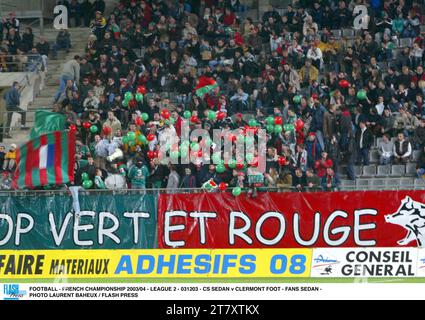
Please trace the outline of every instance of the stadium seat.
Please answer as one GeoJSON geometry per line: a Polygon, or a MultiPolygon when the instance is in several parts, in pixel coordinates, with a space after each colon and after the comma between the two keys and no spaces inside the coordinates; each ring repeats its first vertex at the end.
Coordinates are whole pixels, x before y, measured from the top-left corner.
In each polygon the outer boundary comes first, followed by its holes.
{"type": "Polygon", "coordinates": [[[412,156],[414,162],[417,162],[418,161],[421,154],[421,151],[419,150],[414,150],[412,156]]]}
{"type": "Polygon", "coordinates": [[[337,40],[342,38],[342,31],[340,30],[331,30],[331,32],[337,40]]]}
{"type": "Polygon", "coordinates": [[[400,41],[400,46],[401,48],[406,47],[411,47],[413,42],[411,38],[401,38],[400,41]]]}
{"type": "Polygon", "coordinates": [[[425,187],[425,179],[415,179],[414,183],[415,189],[424,189],[425,187]]]}
{"type": "Polygon", "coordinates": [[[406,174],[411,176],[415,176],[416,174],[416,164],[414,163],[408,163],[406,167],[406,174]]]}
{"type": "Polygon", "coordinates": [[[371,150],[370,154],[369,155],[369,161],[372,163],[378,163],[379,161],[379,154],[378,150],[371,150]]]}
{"type": "Polygon", "coordinates": [[[372,185],[375,188],[379,188],[386,187],[387,183],[386,184],[386,179],[373,179],[372,181],[371,179],[372,185]]]}
{"type": "Polygon", "coordinates": [[[356,185],[356,181],[352,180],[341,180],[341,187],[349,187],[354,188],[356,185]]]}
{"type": "Polygon", "coordinates": [[[366,179],[358,179],[356,182],[356,187],[360,189],[368,189],[370,186],[370,181],[372,180],[366,179]]]}
{"type": "Polygon", "coordinates": [[[383,139],[381,138],[377,138],[376,141],[376,147],[378,147],[380,143],[381,143],[383,139]]]}
{"type": "Polygon", "coordinates": [[[401,176],[405,175],[406,169],[405,165],[393,165],[391,168],[391,175],[394,176],[401,176]]]}
{"type": "Polygon", "coordinates": [[[375,165],[370,165],[368,166],[364,166],[363,169],[363,176],[367,177],[371,177],[375,176],[377,172],[375,171],[377,170],[375,165]]]}
{"type": "Polygon", "coordinates": [[[421,25],[420,27],[420,31],[421,33],[425,33],[425,25],[421,25]]]}
{"type": "Polygon", "coordinates": [[[353,38],[355,37],[355,33],[353,29],[343,29],[342,32],[342,36],[346,38],[353,38]]]}
{"type": "Polygon", "coordinates": [[[354,167],[355,171],[355,175],[358,176],[362,175],[362,166],[356,166],[354,167]]]}
{"type": "Polygon", "coordinates": [[[412,178],[404,178],[400,179],[400,186],[402,187],[409,188],[409,189],[413,187],[414,186],[414,182],[412,178]]]}
{"type": "Polygon", "coordinates": [[[388,176],[391,174],[391,165],[381,165],[383,166],[378,166],[377,171],[377,176],[383,177],[388,176]]]}

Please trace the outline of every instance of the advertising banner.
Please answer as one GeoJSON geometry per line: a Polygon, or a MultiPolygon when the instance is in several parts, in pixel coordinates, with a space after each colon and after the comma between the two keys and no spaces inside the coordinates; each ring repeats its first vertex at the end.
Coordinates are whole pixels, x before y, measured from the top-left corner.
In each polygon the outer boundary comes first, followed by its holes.
{"type": "Polygon", "coordinates": [[[56,281],[65,281],[69,278],[130,278],[134,277],[143,278],[269,278],[308,277],[310,273],[312,249],[297,249],[275,250],[266,249],[242,250],[205,250],[66,250],[10,251],[6,250],[0,252],[0,279],[56,279],[56,281]]]}
{"type": "Polygon", "coordinates": [[[370,191],[368,192],[294,193],[259,193],[258,197],[252,198],[245,195],[235,197],[227,193],[209,193],[188,195],[170,194],[160,195],[158,207],[158,234],[159,248],[298,248],[341,247],[421,247],[425,245],[425,193],[421,191],[370,191]]]}
{"type": "Polygon", "coordinates": [[[0,196],[0,250],[35,249],[148,249],[156,248],[156,213],[157,197],[153,195],[137,195],[102,194],[98,195],[79,195],[79,201],[80,213],[74,213],[73,198],[59,195],[11,196],[0,196]]]}
{"type": "Polygon", "coordinates": [[[373,277],[414,277],[418,275],[418,249],[412,248],[351,248],[316,248],[313,252],[312,266],[311,271],[311,277],[340,278],[347,277],[351,278],[356,277],[362,277],[366,278],[373,277]]]}

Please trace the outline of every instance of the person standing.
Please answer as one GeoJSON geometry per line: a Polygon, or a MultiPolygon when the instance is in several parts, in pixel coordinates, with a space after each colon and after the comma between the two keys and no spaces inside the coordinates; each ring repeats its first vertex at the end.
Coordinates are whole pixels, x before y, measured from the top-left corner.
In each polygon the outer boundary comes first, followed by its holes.
{"type": "Polygon", "coordinates": [[[73,59],[69,61],[64,64],[62,73],[60,77],[60,85],[54,99],[54,103],[56,103],[64,92],[66,87],[67,82],[70,80],[74,81],[77,85],[79,84],[80,76],[80,56],[76,55],[73,59]]]}
{"type": "Polygon", "coordinates": [[[356,143],[358,152],[357,161],[360,165],[363,160],[363,165],[368,166],[369,164],[369,153],[371,146],[372,148],[373,140],[373,136],[371,132],[367,127],[365,122],[361,121],[359,124],[360,130],[357,131],[356,138],[356,143]]]}
{"type": "Polygon", "coordinates": [[[167,188],[167,193],[175,193],[178,188],[179,188],[180,182],[180,178],[176,170],[176,168],[174,165],[170,164],[169,169],[170,169],[170,173],[168,177],[167,188]]]}
{"type": "Polygon", "coordinates": [[[21,125],[23,130],[28,129],[25,127],[26,121],[26,111],[20,108],[20,98],[21,96],[19,92],[20,87],[19,83],[15,81],[10,89],[5,93],[4,98],[6,105],[7,119],[5,131],[5,138],[12,138],[10,135],[10,129],[13,113],[16,112],[20,114],[22,118],[21,121],[21,125]]]}

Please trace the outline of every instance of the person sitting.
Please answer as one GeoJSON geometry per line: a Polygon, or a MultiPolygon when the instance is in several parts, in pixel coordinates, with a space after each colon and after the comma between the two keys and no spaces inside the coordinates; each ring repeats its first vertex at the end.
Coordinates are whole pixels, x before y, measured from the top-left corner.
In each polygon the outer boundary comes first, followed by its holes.
{"type": "Polygon", "coordinates": [[[61,29],[58,34],[56,38],[56,42],[53,46],[52,51],[53,59],[57,58],[58,51],[62,49],[66,49],[65,50],[68,54],[71,47],[71,43],[70,34],[67,29],[61,29]]]}
{"type": "Polygon", "coordinates": [[[393,156],[393,152],[394,144],[391,140],[389,135],[385,134],[380,142],[378,146],[378,151],[380,156],[380,160],[379,161],[380,165],[386,165],[391,164],[391,163],[393,156]]]}
{"type": "Polygon", "coordinates": [[[393,152],[394,156],[394,163],[397,164],[407,164],[412,154],[412,147],[411,143],[407,140],[406,141],[404,133],[399,133],[396,141],[394,144],[393,152]]]}

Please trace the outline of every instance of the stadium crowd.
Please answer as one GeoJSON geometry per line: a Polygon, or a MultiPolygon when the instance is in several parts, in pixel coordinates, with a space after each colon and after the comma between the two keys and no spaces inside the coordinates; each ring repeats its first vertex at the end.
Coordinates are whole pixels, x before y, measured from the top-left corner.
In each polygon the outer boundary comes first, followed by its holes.
{"type": "MultiPolygon", "coordinates": [[[[59,90],[54,98],[53,111],[66,115],[67,127],[77,132],[77,146],[75,183],[89,189],[104,189],[108,187],[107,177],[122,175],[124,188],[207,188],[224,183],[231,187],[274,187],[286,190],[303,190],[310,189],[337,190],[341,178],[356,180],[354,165],[369,165],[370,151],[378,140],[379,164],[405,164],[411,161],[414,149],[422,151],[417,163],[417,174],[420,180],[425,172],[425,78],[424,65],[425,33],[421,31],[425,9],[423,1],[402,0],[370,1],[297,1],[281,14],[274,10],[266,12],[258,22],[247,16],[238,0],[173,1],[169,0],[121,1],[107,17],[100,1],[90,5],[90,11],[82,10],[90,1],[71,0],[68,4],[75,25],[89,25],[92,29],[85,51],[64,65],[59,90]],[[221,129],[262,128],[267,130],[267,149],[258,151],[266,154],[266,173],[254,174],[256,154],[250,155],[243,163],[205,164],[198,150],[206,141],[191,141],[190,154],[197,153],[197,160],[189,165],[163,164],[158,157],[158,151],[166,136],[180,136],[183,118],[190,121],[191,128],[221,129]],[[355,6],[363,4],[368,6],[367,29],[354,30],[355,6]],[[197,95],[194,90],[204,77],[216,80],[218,87],[203,95],[197,95]]],[[[17,54],[31,52],[50,57],[59,49],[69,50],[69,40],[57,41],[51,53],[43,43],[33,46],[26,31],[21,40],[12,21],[7,20],[0,29],[5,30],[7,42],[2,52],[17,54]]],[[[0,147],[0,168],[13,173],[15,145],[8,149],[0,147]]],[[[185,152],[181,149],[169,151],[175,157],[185,152]]]]}

